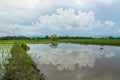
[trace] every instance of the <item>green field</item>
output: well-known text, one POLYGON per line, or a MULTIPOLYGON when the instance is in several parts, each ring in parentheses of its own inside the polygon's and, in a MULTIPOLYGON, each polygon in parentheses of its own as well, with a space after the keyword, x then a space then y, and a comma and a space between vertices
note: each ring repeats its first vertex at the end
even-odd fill
MULTIPOLYGON (((60 43, 73 43, 86 44, 94 44, 107 45, 119 45, 120 47, 120 39, 58 39, 57 42, 60 43)), ((20 43, 34 44, 45 43, 45 44, 53 42, 49 39, 38 39, 36 40, 0 40, 0 44, 11 44, 15 42, 16 41, 20 43)))

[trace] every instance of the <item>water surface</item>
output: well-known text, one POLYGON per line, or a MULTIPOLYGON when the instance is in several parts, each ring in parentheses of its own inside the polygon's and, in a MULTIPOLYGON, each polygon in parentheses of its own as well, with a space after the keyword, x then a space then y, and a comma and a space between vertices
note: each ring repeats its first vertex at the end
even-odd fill
POLYGON ((29 50, 28 53, 33 59, 37 65, 37 68, 41 70, 45 75, 46 76, 46 80, 120 80, 120 59, 120 47, 110 46, 89 45, 73 44, 68 44, 62 43, 57 45, 45 44, 29 44, 30 48, 30 52, 29 50))
POLYGON ((10 50, 12 46, 12 44, 0 44, 0 79, 1 80, 2 77, 4 76, 6 72, 5 68, 6 66, 5 65, 9 64, 9 60, 8 59, 12 58, 11 53, 10 55, 10 50))

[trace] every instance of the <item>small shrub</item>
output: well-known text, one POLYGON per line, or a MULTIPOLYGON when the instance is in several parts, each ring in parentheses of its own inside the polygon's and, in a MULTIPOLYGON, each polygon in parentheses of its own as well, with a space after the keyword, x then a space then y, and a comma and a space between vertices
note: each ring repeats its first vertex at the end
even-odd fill
POLYGON ((27 44, 22 43, 21 46, 25 51, 29 50, 31 48, 26 45, 27 44))

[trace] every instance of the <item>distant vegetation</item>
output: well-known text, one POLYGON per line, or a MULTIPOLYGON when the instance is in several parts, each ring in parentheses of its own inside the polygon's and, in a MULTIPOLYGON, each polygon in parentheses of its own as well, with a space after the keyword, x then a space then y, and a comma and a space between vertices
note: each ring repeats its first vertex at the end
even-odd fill
POLYGON ((32 39, 30 37, 20 36, 15 37, 13 36, 7 36, 3 37, 0 37, 0 40, 11 40, 15 39, 19 40, 24 39, 32 39))
POLYGON ((18 40, 31 39, 53 39, 51 40, 58 39, 120 39, 120 37, 114 37, 110 36, 106 37, 91 37, 77 36, 58 36, 54 34, 50 36, 47 35, 43 37, 33 37, 19 36, 10 36, 0 37, 0 40, 15 40, 13 39, 18 40))
MULTIPOLYGON (((0 39, 0 43, 3 44, 9 44, 14 43, 17 39, 17 42, 21 43, 32 44, 38 44, 43 43, 47 44, 52 42, 53 44, 53 42, 56 43, 72 43, 87 44, 92 44, 107 45, 119 45, 120 47, 120 37, 111 37, 113 36, 107 37, 90 37, 76 36, 58 36, 54 34, 54 35, 49 36, 47 35, 43 37, 29 37, 21 36, 15 37, 11 36, 1 37, 0 39)), ((24 44, 21 46, 26 46, 24 44)))
POLYGON ((56 41, 57 39, 57 35, 55 34, 51 35, 50 37, 52 41, 56 41))

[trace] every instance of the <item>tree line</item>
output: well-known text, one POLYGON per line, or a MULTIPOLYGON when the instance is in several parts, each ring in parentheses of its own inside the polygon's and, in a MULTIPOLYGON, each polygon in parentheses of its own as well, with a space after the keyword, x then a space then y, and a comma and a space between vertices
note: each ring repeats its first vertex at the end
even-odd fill
MULTIPOLYGON (((96 39, 96 37, 91 37, 77 36, 58 36, 54 34, 54 35, 49 36, 47 35, 43 37, 38 37, 40 36, 36 37, 32 37, 20 36, 8 36, 0 37, 0 40, 15 40, 13 39, 17 40, 30 39, 49 39, 53 38, 54 40, 53 36, 54 37, 58 39, 96 39)), ((97 39, 120 39, 120 37, 114 37, 111 36, 107 37, 100 37, 97 39)))

